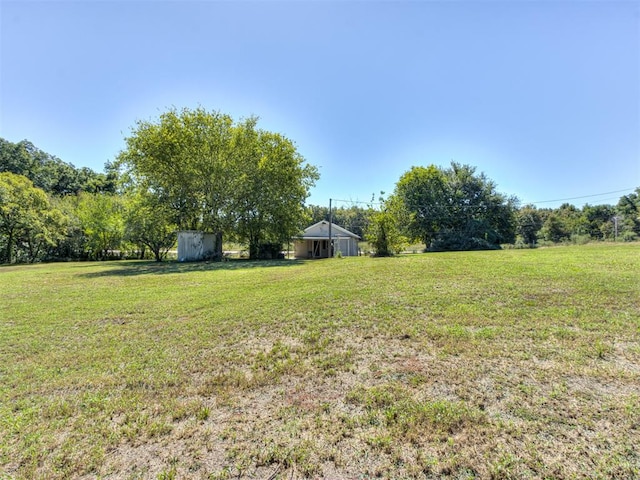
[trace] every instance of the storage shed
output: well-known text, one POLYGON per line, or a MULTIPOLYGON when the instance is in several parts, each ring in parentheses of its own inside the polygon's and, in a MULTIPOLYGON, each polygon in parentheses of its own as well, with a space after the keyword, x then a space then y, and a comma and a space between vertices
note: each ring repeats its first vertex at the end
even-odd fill
POLYGON ((305 229, 302 235, 294 239, 294 256, 299 259, 310 258, 326 258, 331 257, 339 252, 344 256, 357 256, 359 252, 358 246, 359 236, 337 225, 331 223, 331 229, 328 221, 321 221, 305 229), (329 249, 332 242, 333 244, 333 249, 329 249))
POLYGON ((188 230, 190 231, 178 231, 178 259, 180 262, 191 261, 198 261, 208 259, 218 259, 222 257, 222 237, 221 233, 207 233, 200 231, 188 230))

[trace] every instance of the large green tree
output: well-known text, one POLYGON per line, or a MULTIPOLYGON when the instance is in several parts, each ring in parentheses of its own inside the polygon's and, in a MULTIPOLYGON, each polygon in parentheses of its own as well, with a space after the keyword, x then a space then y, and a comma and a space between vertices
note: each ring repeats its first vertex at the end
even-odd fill
POLYGON ((569 240, 571 236, 571 231, 567 225, 566 218, 555 211, 551 211, 546 214, 545 219, 539 232, 539 234, 544 240, 556 243, 569 240))
POLYGON ((234 169, 231 154, 232 148, 233 120, 227 115, 198 108, 194 110, 186 109, 180 110, 172 109, 162 114, 157 121, 139 121, 126 139, 126 149, 119 154, 116 165, 122 169, 133 187, 150 192, 171 209, 174 221, 179 229, 188 230, 227 231, 230 225, 228 208, 233 186, 229 181, 230 174, 234 169))
POLYGON ((229 115, 198 109, 172 109, 161 115, 158 121, 142 121, 137 123, 130 136, 126 138, 127 148, 119 154, 117 164, 128 183, 127 188, 146 192, 153 195, 173 213, 172 221, 181 229, 202 230, 229 235, 249 244, 251 256, 256 258, 261 244, 283 243, 301 228, 304 220, 304 201, 318 176, 316 168, 306 163, 292 142, 282 135, 258 129, 255 116, 236 124, 229 115))
POLYGON ((543 223, 540 213, 534 205, 529 204, 519 209, 517 213, 517 234, 521 237, 523 242, 527 244, 531 247, 534 247, 538 240, 538 235, 543 223))
POLYGON ((623 238, 632 239, 640 237, 640 187, 637 187, 633 193, 622 196, 619 201, 616 207, 616 211, 619 216, 619 229, 622 234, 623 238))
POLYGON ((250 258, 258 258, 261 254, 261 250, 272 251, 279 251, 281 245, 298 232, 306 216, 304 203, 309 194, 309 190, 318 177, 317 169, 305 163, 304 159, 290 140, 279 134, 257 129, 257 118, 251 118, 234 127, 234 140, 232 156, 235 160, 235 168, 229 182, 233 185, 231 210, 235 219, 235 235, 239 241, 248 243, 250 258))
POLYGON ((401 210, 402 206, 397 196, 391 196, 386 200, 381 196, 379 200, 380 209, 372 212, 369 218, 369 222, 365 230, 365 237, 373 249, 374 255, 379 257, 390 256, 400 253, 407 243, 407 238, 402 235, 401 227, 400 223, 402 218, 401 210))
POLYGON ((110 194, 92 194, 84 193, 79 196, 77 213, 83 231, 86 237, 86 247, 91 258, 100 259, 107 259, 114 255, 115 251, 120 250, 124 237, 124 203, 121 197, 110 194))
POLYGON ((125 239, 139 246, 141 259, 147 247, 153 254, 156 261, 160 262, 165 258, 169 250, 175 246, 177 226, 172 222, 172 215, 167 205, 160 202, 158 198, 145 191, 137 191, 127 198, 125 209, 125 239))
POLYGON ((570 241, 571 237, 576 235, 588 237, 589 230, 589 226, 580 209, 569 203, 564 203, 556 209, 545 209, 539 210, 542 222, 542 226, 538 234, 539 237, 547 241, 557 243, 570 241))
POLYGON ((63 213, 66 223, 65 235, 49 250, 50 259, 80 260, 79 259, 85 260, 89 258, 88 244, 88 240, 82 227, 82 223, 78 215, 78 209, 80 202, 78 195, 68 195, 61 197, 51 197, 52 204, 63 213))
POLYGON ((432 165, 428 167, 414 167, 403 175, 397 183, 394 194, 401 203, 407 233, 410 238, 423 241, 429 250, 466 250, 499 248, 500 244, 513 242, 515 237, 517 200, 513 197, 508 197, 496 191, 496 185, 483 174, 477 174, 474 167, 452 162, 450 168, 445 169, 432 165))
POLYGON ((405 215, 405 225, 407 234, 410 238, 421 241, 428 247, 440 231, 445 228, 449 219, 449 188, 445 171, 433 165, 426 167, 412 167, 409 171, 402 175, 396 185, 394 195, 398 197, 405 215))
POLYGON ((616 213, 614 207, 610 205, 598 205, 592 206, 587 204, 582 209, 581 222, 584 226, 583 227, 592 239, 598 240, 602 240, 606 238, 613 238, 614 234, 612 220, 616 213))
POLYGON ((17 258, 31 262, 39 260, 47 248, 54 245, 64 236, 66 222, 62 212, 52 206, 46 194, 42 189, 36 188, 30 180, 24 176, 6 172, 0 172, 0 242, 3 247, 0 253, 0 261, 11 263, 17 258))

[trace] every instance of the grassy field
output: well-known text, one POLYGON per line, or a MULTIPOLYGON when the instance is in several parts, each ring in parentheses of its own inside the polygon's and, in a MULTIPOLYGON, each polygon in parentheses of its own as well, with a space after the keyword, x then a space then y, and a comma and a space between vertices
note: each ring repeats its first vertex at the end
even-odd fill
POLYGON ((640 478, 640 244, 626 244, 480 252, 421 254, 385 259, 359 257, 305 262, 291 261, 192 264, 133 262, 54 264, 0 267, 0 478, 155 478, 160 479, 289 478, 640 478))

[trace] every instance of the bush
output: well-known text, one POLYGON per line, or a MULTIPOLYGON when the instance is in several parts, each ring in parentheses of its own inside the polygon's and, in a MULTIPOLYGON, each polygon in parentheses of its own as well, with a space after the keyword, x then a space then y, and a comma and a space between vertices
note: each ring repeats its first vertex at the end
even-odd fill
POLYGON ((537 247, 537 243, 527 243, 521 235, 518 235, 514 244, 510 244, 502 245, 503 248, 522 249, 535 248, 537 247))
POLYGON ((501 248, 500 246, 492 243, 484 239, 476 237, 468 237, 458 232, 452 232, 443 232, 435 239, 431 243, 428 250, 433 252, 440 251, 460 251, 483 250, 496 250, 501 248))
POLYGON ((591 239, 590 235, 586 234, 572 234, 570 238, 570 242, 573 244, 578 245, 583 245, 588 243, 592 240, 591 239))
POLYGON ((282 243, 261 243, 258 247, 258 253, 257 258, 263 260, 280 259, 284 259, 284 254, 282 254, 282 243))
POLYGON ((373 249, 373 256, 380 257, 390 256, 400 253, 406 244, 406 238, 400 234, 397 218, 390 211, 378 211, 373 214, 369 225, 367 228, 365 237, 373 249))

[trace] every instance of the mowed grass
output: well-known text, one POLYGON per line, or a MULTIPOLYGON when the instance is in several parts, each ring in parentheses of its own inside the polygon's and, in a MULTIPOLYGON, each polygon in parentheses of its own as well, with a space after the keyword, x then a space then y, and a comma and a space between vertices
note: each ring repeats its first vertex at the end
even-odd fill
POLYGON ((130 262, 56 264, 0 267, 0 478, 183 478, 206 479, 241 478, 640 478, 640 244, 600 245, 543 249, 406 255, 396 258, 346 258, 317 261, 231 262, 190 264, 130 262))

